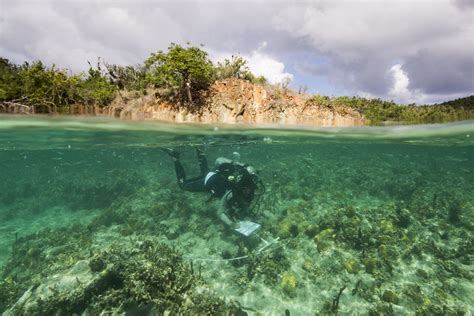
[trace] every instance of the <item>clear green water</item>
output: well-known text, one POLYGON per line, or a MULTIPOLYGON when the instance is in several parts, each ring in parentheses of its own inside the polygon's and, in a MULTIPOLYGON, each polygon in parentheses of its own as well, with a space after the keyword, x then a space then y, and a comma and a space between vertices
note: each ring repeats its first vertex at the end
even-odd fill
POLYGON ((98 119, 71 119, 19 118, 0 116, 0 265, 3 271, 0 295, 14 282, 18 293, 4 296, 14 301, 30 286, 33 278, 42 283, 53 273, 69 269, 74 263, 117 243, 123 248, 134 246, 129 240, 146 238, 172 246, 186 262, 194 260, 194 270, 199 265, 207 288, 221 298, 237 301, 248 311, 300 315, 337 310, 342 313, 356 312, 405 313, 471 312, 474 304, 473 268, 474 188, 474 122, 437 125, 340 129, 303 129, 251 128, 178 125, 154 123, 135 123, 98 119), (213 201, 208 202, 206 193, 181 192, 176 184, 173 163, 158 147, 172 147, 182 152, 183 161, 190 176, 198 173, 193 146, 202 146, 211 163, 219 156, 230 157, 235 150, 241 154, 241 161, 255 166, 265 184, 266 191, 254 220, 262 225, 262 236, 281 239, 264 252, 237 263, 220 261, 225 258, 251 254, 259 248, 258 241, 248 242, 226 230, 216 218, 213 201), (338 307, 333 306, 335 296, 344 285, 338 307), (81 234, 75 240, 77 231, 87 231, 87 242, 81 234))

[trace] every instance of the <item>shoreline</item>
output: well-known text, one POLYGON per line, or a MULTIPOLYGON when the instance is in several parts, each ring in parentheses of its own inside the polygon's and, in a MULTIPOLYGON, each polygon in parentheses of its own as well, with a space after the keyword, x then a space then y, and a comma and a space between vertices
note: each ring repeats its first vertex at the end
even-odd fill
POLYGON ((455 124, 467 122, 474 122, 474 119, 448 120, 444 121, 426 122, 394 121, 385 121, 374 124, 367 123, 353 124, 326 125, 322 124, 310 124, 298 122, 245 122, 241 121, 235 122, 194 120, 168 120, 149 116, 142 112, 134 113, 134 115, 113 115, 105 113, 99 113, 95 112, 77 113, 4 113, 0 112, 0 117, 9 117, 22 118, 27 117, 58 118, 84 118, 111 119, 126 122, 140 122, 149 123, 153 122, 165 124, 172 124, 194 126, 201 126, 224 127, 228 128, 237 127, 262 128, 265 129, 280 129, 301 130, 327 128, 370 128, 383 127, 387 128, 392 127, 407 126, 431 126, 445 124, 455 124))

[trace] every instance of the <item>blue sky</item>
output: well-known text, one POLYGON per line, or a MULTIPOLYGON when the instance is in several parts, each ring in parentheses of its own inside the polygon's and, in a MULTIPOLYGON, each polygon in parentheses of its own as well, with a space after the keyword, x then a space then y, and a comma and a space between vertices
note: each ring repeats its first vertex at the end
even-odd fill
POLYGON ((387 99, 402 103, 434 103, 474 94, 474 1, 470 0, 315 0, 311 1, 233 0, 177 0, 173 1, 143 0, 0 0, 0 56, 17 63, 25 61, 38 60, 77 72, 87 69, 87 61, 96 61, 99 56, 108 63, 127 64, 141 63, 150 53, 168 48, 169 42, 203 44, 214 61, 239 54, 248 60, 250 69, 258 75, 265 75, 274 85, 289 80, 294 90, 306 85, 309 92, 327 95, 357 95, 387 99))

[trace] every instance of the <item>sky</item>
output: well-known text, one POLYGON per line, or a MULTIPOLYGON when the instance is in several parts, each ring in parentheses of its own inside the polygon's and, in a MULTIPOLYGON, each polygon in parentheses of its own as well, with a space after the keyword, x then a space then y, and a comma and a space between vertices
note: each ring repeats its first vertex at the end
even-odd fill
POLYGON ((474 94, 474 0, 315 0, 311 1, 253 0, 178 0, 170 1, 146 0, 0 0, 0 56, 16 63, 38 60, 77 72, 88 69, 88 61, 95 63, 99 57, 106 62, 126 65, 142 63, 151 53, 160 50, 166 51, 171 42, 184 45, 188 42, 205 50, 214 62, 236 55, 244 56, 252 73, 265 76, 273 84, 289 83, 294 90, 306 88, 308 92, 331 96, 350 95, 381 98, 399 103, 435 103, 474 94))

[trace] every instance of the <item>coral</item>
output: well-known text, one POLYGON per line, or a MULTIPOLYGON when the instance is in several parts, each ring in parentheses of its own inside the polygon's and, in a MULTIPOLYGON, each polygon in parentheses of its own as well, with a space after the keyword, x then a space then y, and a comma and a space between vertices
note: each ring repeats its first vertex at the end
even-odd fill
POLYGON ((281 238, 285 238, 294 237, 298 234, 298 226, 287 219, 284 219, 278 226, 278 234, 281 238))
POLYGON ((314 270, 314 262, 310 259, 305 259, 303 262, 302 266, 303 270, 308 271, 306 272, 310 272, 314 270))
MULTIPOLYGON (((297 200, 290 205, 286 211, 286 215, 283 219, 278 225, 277 235, 282 238, 286 238, 295 237, 301 232, 307 231, 307 228, 313 225, 306 218, 306 214, 310 206, 306 201, 297 200)), ((312 229, 314 230, 314 224, 312 229)))
POLYGON ((385 262, 389 262, 395 260, 398 256, 398 254, 394 246, 390 245, 381 244, 377 249, 379 258, 385 262))
POLYGON ((298 284, 297 278, 294 272, 285 272, 281 277, 280 286, 284 293, 289 296, 292 297, 296 295, 296 288, 298 284))
POLYGON ((381 234, 388 235, 390 235, 396 232, 396 229, 392 222, 389 220, 383 219, 385 220, 380 221, 379 226, 381 234))
POLYGON ((372 274, 374 274, 378 272, 381 266, 381 264, 380 260, 375 257, 371 257, 367 258, 362 260, 362 261, 365 267, 366 272, 372 274))
POLYGON ((103 313, 104 311, 143 312, 189 314, 201 313, 212 314, 219 314, 235 309, 232 305, 228 305, 211 292, 197 291, 197 285, 203 285, 203 281, 193 275, 188 265, 182 262, 179 254, 166 246, 146 240, 141 240, 132 249, 113 248, 99 254, 88 260, 82 260, 77 262, 69 269, 46 278, 38 285, 27 290, 19 300, 4 315, 29 314, 68 314, 85 312, 95 314, 103 313))
POLYGON ((408 227, 412 222, 413 220, 411 215, 409 211, 405 208, 402 208, 397 211, 397 226, 404 228, 408 227))
MULTIPOLYGON (((260 209, 248 218, 262 225, 259 234, 247 239, 232 233, 215 219, 214 200, 206 202, 207 195, 181 191, 176 185, 172 162, 158 158, 155 147, 169 142, 147 131, 153 146, 133 146, 115 151, 124 158, 119 160, 108 150, 96 150, 92 147, 82 154, 78 151, 51 164, 46 158, 35 168, 26 161, 27 169, 3 168, 0 185, 0 232, 8 248, 0 253, 4 264, 0 280, 0 310, 8 310, 15 304, 17 313, 82 314, 194 314, 240 315, 242 309, 256 315, 285 313, 308 315, 317 313, 387 315, 395 314, 446 315, 469 314, 471 304, 473 229, 472 181, 469 148, 465 146, 429 146, 425 143, 422 148, 413 143, 357 140, 353 143, 338 137, 328 138, 323 135, 301 135, 302 143, 289 141, 284 135, 211 135, 209 142, 220 142, 226 146, 209 146, 210 158, 228 154, 230 144, 258 169, 267 191, 260 201, 260 209), (56 223, 41 231, 14 224, 18 218, 29 224, 36 216, 47 215, 54 219, 67 219, 70 214, 81 214, 83 208, 97 215, 73 226, 60 228, 56 223), (259 254, 256 250, 264 244, 258 237, 279 236, 280 241, 259 254), (262 144, 262 138, 271 136, 272 143, 262 144), (247 256, 242 260, 221 261, 239 256, 247 256), (78 164, 61 167, 61 162, 78 164), (43 305, 34 305, 40 297, 43 305)), ((175 140, 181 143, 199 143, 201 135, 178 135, 175 140)), ((8 165, 17 160, 18 151, 6 150, 3 162, 8 165)), ((39 157, 48 157, 48 151, 40 150, 39 157)), ((183 164, 190 163, 183 150, 183 164)), ((77 220, 71 217, 65 225, 77 220)))
POLYGON ((399 296, 393 291, 389 290, 385 290, 382 295, 382 300, 388 303, 397 304, 398 304, 399 300, 399 296))
POLYGON ((313 239, 316 244, 319 251, 323 251, 329 248, 335 236, 335 232, 333 228, 328 228, 323 230, 318 234, 313 239))
POLYGON ((291 264, 282 249, 278 249, 273 252, 263 255, 252 253, 250 253, 248 258, 245 263, 245 267, 237 277, 236 282, 242 287, 246 287, 250 286, 250 282, 257 278, 265 284, 272 286, 277 285, 279 275, 291 266, 291 264))
POLYGON ((1 281, 0 279, 0 311, 4 311, 8 308, 7 307, 13 304, 16 298, 20 293, 21 289, 15 281, 11 276, 10 276, 1 281))
POLYGON ((104 270, 107 266, 107 264, 105 260, 100 255, 96 255, 90 259, 89 264, 90 270, 93 272, 100 272, 104 270))
POLYGON ((347 272, 353 274, 357 274, 360 270, 361 269, 360 265, 356 259, 352 258, 345 261, 344 261, 343 265, 347 272))
POLYGON ((310 238, 314 238, 314 236, 318 233, 319 227, 318 225, 314 224, 309 224, 305 226, 304 231, 305 235, 310 238))

